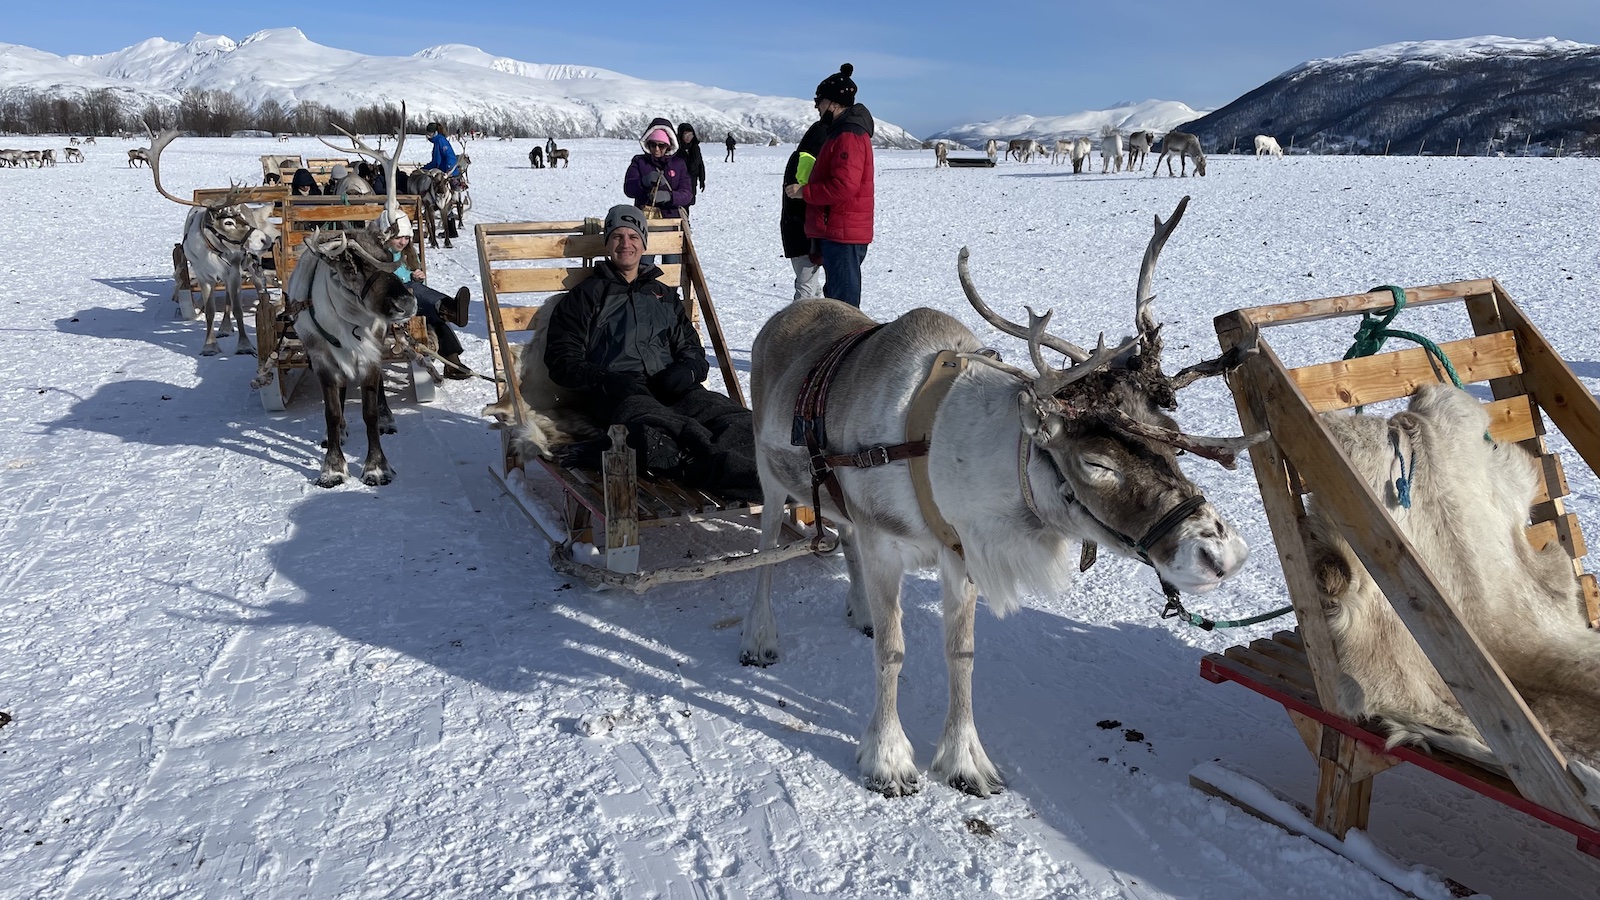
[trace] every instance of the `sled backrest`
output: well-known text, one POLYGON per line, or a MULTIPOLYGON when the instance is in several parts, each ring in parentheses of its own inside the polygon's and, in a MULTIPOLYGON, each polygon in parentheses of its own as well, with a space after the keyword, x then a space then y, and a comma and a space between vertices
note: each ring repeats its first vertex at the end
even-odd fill
MULTIPOLYGON (((347 226, 365 228, 384 211, 385 198, 379 195, 317 196, 290 195, 282 203, 281 241, 278 251, 281 283, 286 285, 308 234, 327 227, 347 226)), ((396 200, 415 227, 421 221, 419 198, 413 195, 400 195, 396 200)), ((425 271, 427 266, 425 243, 414 236, 412 244, 425 271)))

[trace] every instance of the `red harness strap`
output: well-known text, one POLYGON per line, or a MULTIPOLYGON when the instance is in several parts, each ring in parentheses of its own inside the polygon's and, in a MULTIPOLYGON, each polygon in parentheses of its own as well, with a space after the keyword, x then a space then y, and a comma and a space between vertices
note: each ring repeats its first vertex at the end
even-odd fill
POLYGON ((820 547, 823 535, 820 511, 820 491, 825 486, 842 515, 849 515, 843 494, 833 470, 837 466, 868 468, 926 455, 929 445, 926 439, 890 445, 877 445, 852 453, 828 453, 825 420, 827 396, 833 379, 844 359, 858 346, 883 326, 880 324, 846 334, 828 347, 803 380, 796 401, 791 439, 792 446, 807 446, 812 478, 812 506, 816 513, 817 533, 812 542, 814 550, 820 547))

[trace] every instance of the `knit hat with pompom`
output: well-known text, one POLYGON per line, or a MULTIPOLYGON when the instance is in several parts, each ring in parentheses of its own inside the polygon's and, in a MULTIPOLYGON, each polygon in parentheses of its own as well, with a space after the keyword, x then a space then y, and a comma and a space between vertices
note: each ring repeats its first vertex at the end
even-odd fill
POLYGON ((845 62, 838 72, 826 78, 816 87, 816 100, 828 100, 846 107, 856 105, 857 86, 851 78, 853 71, 853 65, 845 62))

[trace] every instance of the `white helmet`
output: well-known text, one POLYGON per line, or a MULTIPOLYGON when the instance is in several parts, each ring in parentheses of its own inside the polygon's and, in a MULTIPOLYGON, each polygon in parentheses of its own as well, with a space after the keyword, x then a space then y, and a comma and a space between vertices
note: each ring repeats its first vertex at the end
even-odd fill
POLYGON ((413 237, 412 223, 404 213, 397 210, 384 209, 376 221, 377 229, 392 236, 413 237))

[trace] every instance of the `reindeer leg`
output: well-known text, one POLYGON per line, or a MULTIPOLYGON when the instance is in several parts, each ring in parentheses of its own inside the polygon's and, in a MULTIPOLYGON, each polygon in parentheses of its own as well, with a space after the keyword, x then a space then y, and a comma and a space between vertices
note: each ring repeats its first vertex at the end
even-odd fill
POLYGON ((840 541, 849 577, 845 618, 850 625, 868 638, 874 638, 873 616, 872 607, 867 594, 867 578, 861 564, 854 537, 848 526, 841 526, 840 541))
POLYGON ((867 788, 889 797, 904 796, 916 793, 922 786, 911 745, 904 732, 897 711, 898 681, 903 664, 905 647, 901 621, 900 590, 903 573, 899 554, 888 540, 866 527, 857 527, 854 534, 872 608, 875 635, 876 699, 872 718, 858 748, 857 761, 867 788))
POLYGON ((326 450, 322 469, 315 483, 319 487, 330 488, 342 483, 346 476, 346 461, 341 448, 345 431, 344 410, 344 386, 336 380, 324 378, 318 373, 323 389, 327 437, 324 443, 326 450))
POLYGON ((971 680, 974 661, 974 624, 977 594, 975 586, 968 580, 964 561, 950 550, 940 549, 940 576, 943 593, 943 617, 949 688, 949 704, 944 729, 930 768, 930 775, 965 793, 986 797, 1003 789, 1003 782, 997 770, 989 760, 977 734, 973 718, 971 680))
POLYGON ((377 417, 379 432, 383 434, 393 434, 398 433, 395 420, 387 400, 386 392, 382 384, 381 369, 378 379, 377 402, 377 417))
POLYGON ((208 281, 202 281, 201 286, 202 304, 206 320, 206 333, 201 356, 214 356, 220 352, 215 331, 214 285, 208 281))
MULTIPOLYGON (((755 597, 743 623, 740 656, 740 665, 765 667, 779 661, 777 628, 771 604, 772 575, 774 567, 769 565, 760 567, 755 597)), ((764 463, 758 456, 758 462, 763 488, 760 552, 776 548, 783 519, 783 507, 788 494, 775 477, 768 474, 764 463)))
POLYGON ((248 336, 245 328, 244 321, 242 294, 242 273, 235 271, 229 283, 229 308, 225 313, 225 322, 227 313, 231 313, 238 334, 235 351, 235 355, 255 355, 255 348, 248 336))
POLYGON ((381 447, 379 421, 379 406, 382 401, 382 367, 375 365, 372 371, 364 381, 361 389, 363 417, 368 445, 368 452, 363 465, 362 482, 372 486, 390 484, 396 473, 389 465, 381 447))

